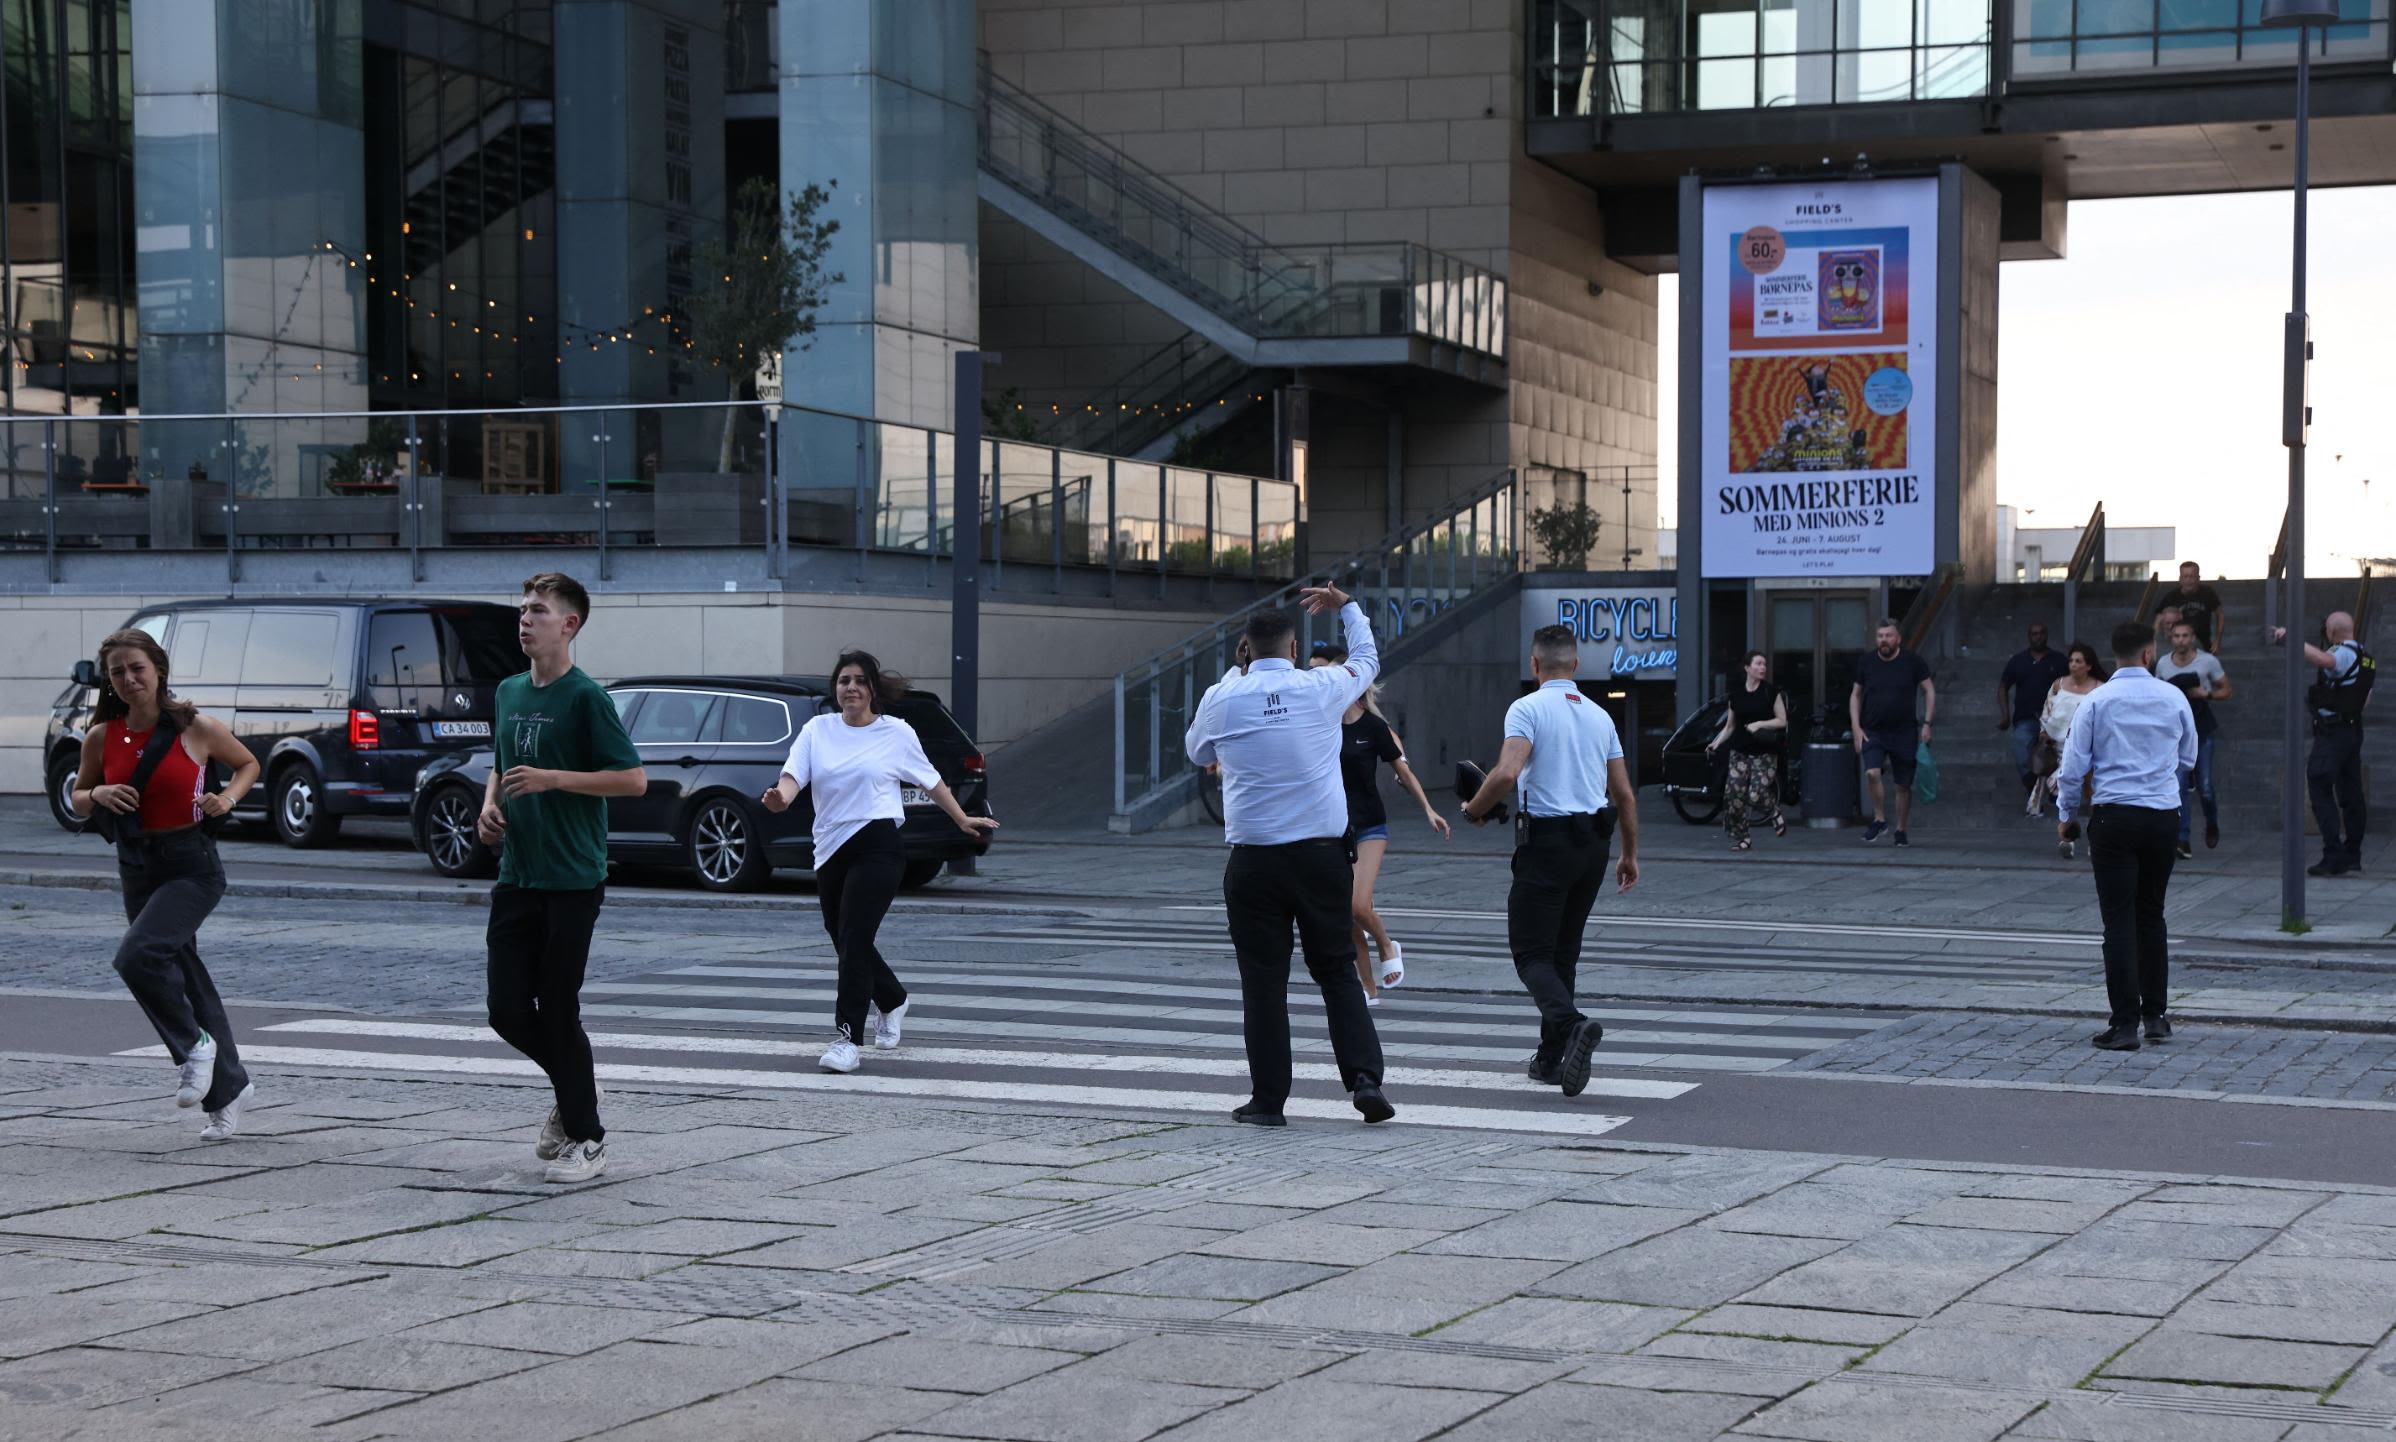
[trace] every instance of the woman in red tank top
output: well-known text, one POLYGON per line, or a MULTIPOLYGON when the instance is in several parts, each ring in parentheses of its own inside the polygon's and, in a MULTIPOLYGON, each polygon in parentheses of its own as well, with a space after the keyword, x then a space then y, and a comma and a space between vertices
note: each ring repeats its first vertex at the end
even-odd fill
POLYGON ((107 636, 99 649, 102 695, 82 747, 79 782, 70 799, 77 814, 88 817, 99 808, 139 822, 117 842, 128 928, 113 962, 179 1068, 178 1106, 203 1106, 208 1118, 201 1137, 218 1141, 232 1136, 256 1090, 242 1067, 221 999, 196 949, 196 933, 222 896, 226 885, 217 850, 201 822, 225 815, 258 779, 259 763, 223 724, 168 693, 169 658, 154 638, 136 629, 107 636), (161 755, 139 790, 131 783, 161 726, 170 731, 161 755), (210 762, 225 766, 231 778, 220 792, 206 790, 210 762))

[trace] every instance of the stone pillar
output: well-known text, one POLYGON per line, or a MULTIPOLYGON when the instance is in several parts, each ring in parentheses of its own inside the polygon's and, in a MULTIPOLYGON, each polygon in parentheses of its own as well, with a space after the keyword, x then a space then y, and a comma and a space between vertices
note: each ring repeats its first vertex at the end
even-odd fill
MULTIPOLYGON (((302 0, 263 6, 236 0, 133 0, 134 144, 142 409, 150 415, 366 409, 364 272, 350 265, 364 245, 361 0, 302 0)), ((218 482, 237 478, 243 494, 298 493, 332 446, 364 439, 363 422, 246 423, 228 439, 223 425, 150 422, 142 427, 143 475, 181 478, 196 461, 218 482)))
POLYGON ((945 430, 952 422, 954 353, 978 345, 978 116, 975 9, 970 0, 814 0, 780 6, 781 179, 786 194, 812 183, 836 188, 826 215, 841 222, 827 266, 846 277, 832 291, 809 350, 785 356, 785 394, 790 403, 945 430))
MULTIPOLYGON (((712 0, 557 0, 555 11, 556 170, 561 399, 565 404, 721 400, 727 395, 723 372, 691 359, 660 316, 681 316, 698 279, 692 271, 694 247, 723 218, 722 4, 712 0), (629 333, 622 341, 595 337, 609 332, 629 333)), ((713 467, 720 416, 649 411, 606 416, 606 471, 616 479, 713 467)), ((598 478, 597 417, 568 417, 560 428, 561 476, 568 487, 598 478)))

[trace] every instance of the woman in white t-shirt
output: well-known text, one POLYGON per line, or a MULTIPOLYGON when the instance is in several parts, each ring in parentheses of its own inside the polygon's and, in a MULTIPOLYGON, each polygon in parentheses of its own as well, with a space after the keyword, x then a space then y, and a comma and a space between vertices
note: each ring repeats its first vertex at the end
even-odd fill
POLYGON ((837 712, 812 718, 796 737, 777 783, 760 798, 767 811, 784 812, 802 788, 812 788, 815 871, 823 922, 837 949, 836 1039, 819 1061, 825 1071, 853 1073, 860 1065, 869 1006, 875 1011, 874 1044, 884 1051, 898 1047, 909 996, 875 947, 879 925, 898 892, 905 863, 899 829, 905 817, 901 785, 921 787, 960 828, 971 834, 988 833, 999 825, 993 818, 967 816, 927 757, 912 726, 880 710, 891 682, 874 656, 854 649, 839 656, 830 683, 837 712))

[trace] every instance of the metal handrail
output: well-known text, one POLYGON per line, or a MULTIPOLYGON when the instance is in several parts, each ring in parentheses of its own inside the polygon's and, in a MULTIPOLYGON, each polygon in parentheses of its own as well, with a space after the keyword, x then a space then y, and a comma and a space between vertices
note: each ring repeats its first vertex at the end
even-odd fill
POLYGON ((1903 643, 1907 649, 1919 652, 1965 573, 1960 563, 1948 562, 1938 566, 1926 583, 1916 594, 1900 624, 1903 643))
POLYGON ((2155 599, 2162 586, 2159 572, 2151 571, 2130 619, 2138 621, 2151 620, 2157 609, 2155 599))
POLYGON ((1147 356, 1078 412, 1067 412, 1056 421, 1055 442, 1070 449, 1122 455, 1135 450, 1189 411, 1176 410, 1171 421, 1159 421, 1179 399, 1198 406, 1222 396, 1251 369, 1237 358, 1219 350, 1194 332, 1188 332, 1147 356))
POLYGON ((2103 503, 2099 502, 2095 507, 2076 544, 2065 577, 2067 581, 2087 580, 2090 565, 2102 566, 2105 535, 2105 515, 2103 503))
POLYGON ((1326 566, 1311 568, 1309 576, 1301 577, 1123 670, 1117 682, 1144 680, 1181 665, 1193 652, 1216 644, 1241 628, 1257 613, 1286 607, 1296 602, 1299 592, 1321 583, 1317 578, 1353 577, 1371 563, 1408 545, 1510 488, 1518 475, 1511 467, 1465 494, 1446 502, 1442 510, 1423 521, 1391 532, 1373 545, 1357 549, 1326 566))

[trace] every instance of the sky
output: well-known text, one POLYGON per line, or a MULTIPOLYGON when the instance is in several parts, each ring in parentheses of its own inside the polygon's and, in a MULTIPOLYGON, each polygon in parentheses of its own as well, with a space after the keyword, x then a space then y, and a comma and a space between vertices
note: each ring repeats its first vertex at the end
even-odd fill
MULTIPOLYGON (((2279 444, 2281 323, 2289 304, 2292 204, 2287 192, 2074 203, 2070 206, 2066 260, 2004 263, 2000 276, 1998 502, 2022 508, 2022 526, 2083 525, 2094 501, 2104 500, 2109 526, 2175 525, 2180 560, 2197 560, 2209 575, 2260 576, 2286 508, 2288 452, 2279 444)), ((2396 350, 2386 338, 2396 301, 2386 239, 2396 232, 2396 186, 2311 192, 2308 302, 2315 348, 2307 493, 2307 575, 2353 576, 2357 556, 2396 557, 2396 350)), ((1676 475, 1677 276, 1662 277, 1661 474, 1676 475)), ((1663 499, 1667 525, 1676 501, 1669 479, 1663 499)))

